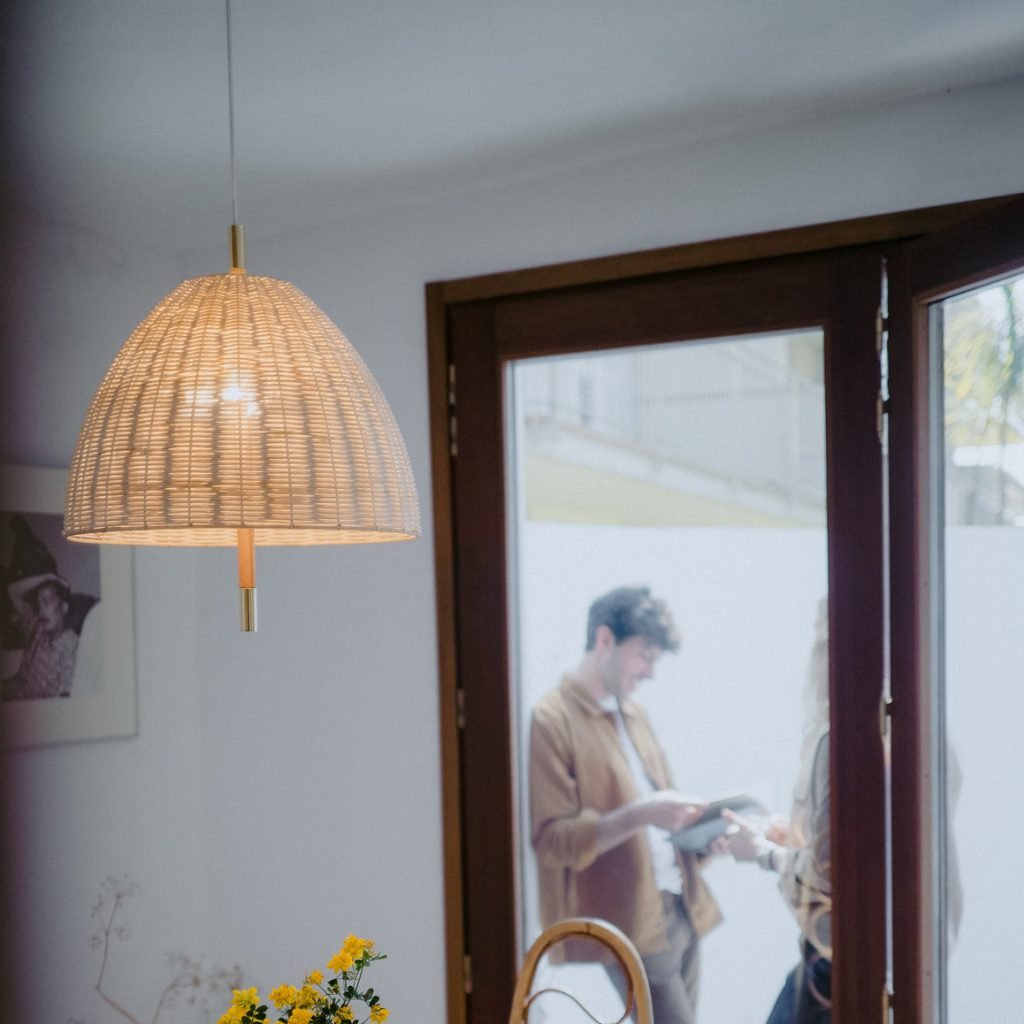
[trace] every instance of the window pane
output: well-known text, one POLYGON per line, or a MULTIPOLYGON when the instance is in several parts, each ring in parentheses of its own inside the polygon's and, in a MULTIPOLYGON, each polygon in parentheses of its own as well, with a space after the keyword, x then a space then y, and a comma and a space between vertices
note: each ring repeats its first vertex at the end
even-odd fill
POLYGON ((1010 977, 1024 956, 1020 925, 1024 910, 1024 890, 1007 877, 1007 859, 1024 839, 1024 830, 1006 810, 1024 801, 1024 765, 1018 755, 1018 724, 1024 715, 1021 667, 1024 663, 1024 416, 1024 276, 983 287, 932 307, 932 323, 944 358, 944 605, 945 777, 945 821, 939 820, 945 857, 936 875, 945 910, 938 934, 946 941, 948 1017, 955 1024, 978 1020, 1011 1020, 1020 1015, 1011 987, 993 983, 997 977, 1010 977))
MULTIPOLYGON (((827 799, 827 778, 813 780, 811 769, 827 719, 827 630, 819 617, 827 587, 823 335, 818 329, 518 361, 510 365, 506 384, 513 418, 507 462, 511 468, 512 644, 520 737, 520 860, 522 868, 524 950, 541 930, 540 895, 587 916, 630 915, 626 891, 582 898, 601 867, 584 852, 546 847, 530 824, 560 813, 569 817, 588 807, 582 750, 564 751, 564 789, 545 806, 565 808, 539 814, 529 772, 532 713, 566 674, 583 675, 588 609, 595 598, 621 586, 646 587, 666 604, 682 636, 679 652, 662 656, 633 699, 645 708, 677 790, 704 801, 745 794, 758 802, 748 813, 765 826, 773 813, 789 816, 797 789, 805 815, 811 790, 827 799)), ((801 841, 775 858, 785 876, 722 855, 709 861, 702 872, 724 919, 701 941, 700 1019, 723 1024, 766 1019, 786 976, 802 956, 802 926, 828 951, 827 821, 816 848, 808 821, 801 841), (787 905, 779 884, 793 895, 796 858, 818 885, 794 895, 807 901, 802 913, 787 905)), ((604 1020, 615 989, 599 965, 562 965, 541 974, 537 983, 583 987, 604 1020)), ((611 702, 607 712, 610 757, 627 758, 611 702)), ((556 1000, 547 1019, 540 1002, 530 1020, 574 1020, 569 1004, 556 1000)), ((615 783, 631 770, 624 759, 612 766, 593 765, 615 783)), ((666 831, 654 831, 651 846, 668 846, 666 831)), ((645 742, 624 726, 636 749, 645 742)))

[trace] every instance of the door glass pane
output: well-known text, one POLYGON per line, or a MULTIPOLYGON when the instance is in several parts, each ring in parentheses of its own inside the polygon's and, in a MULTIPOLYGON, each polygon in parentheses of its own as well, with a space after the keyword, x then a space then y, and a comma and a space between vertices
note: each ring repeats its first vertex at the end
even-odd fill
POLYGON ((1024 651, 1024 288, 1023 275, 949 299, 931 308, 932 336, 944 363, 943 443, 944 505, 943 655, 940 659, 940 732, 944 732, 940 761, 945 800, 939 800, 939 861, 937 873, 940 955, 949 963, 946 981, 949 1021, 1016 1020, 1021 1012, 1012 985, 999 984, 995 979, 1013 977, 1024 957, 1020 923, 1024 916, 1024 890, 1006 864, 1024 841, 1024 827, 1013 810, 1024 804, 1024 762, 1019 755, 1019 724, 1024 718, 1024 687, 1020 686, 1024 651))
MULTIPOLYGON (((597 916, 618 924, 648 956, 662 943, 661 923, 687 913, 662 892, 681 887, 701 927, 714 922, 713 903, 699 896, 701 876, 723 917, 700 942, 699 1019, 722 1024, 764 1020, 803 952, 827 975, 830 898, 827 814, 827 556, 823 332, 810 330, 515 361, 507 370, 512 644, 519 760, 522 939, 524 952, 547 922, 564 915, 597 916), (668 784, 695 802, 750 796, 742 814, 766 830, 776 815, 790 819, 797 793, 799 822, 776 851, 761 843, 762 862, 713 855, 695 877, 681 871, 665 828, 633 829, 614 810, 668 784), (678 650, 646 663, 651 647, 672 647, 666 636, 636 645, 606 625, 607 613, 588 631, 588 612, 594 600, 619 588, 645 588, 666 607, 680 638, 678 650), (618 716, 612 690, 628 696, 618 716), (637 719, 636 704, 645 709, 650 729, 637 719)), ((601 965, 574 962, 543 967, 536 985, 571 987, 602 1020, 618 1017, 615 985, 601 965)), ((538 1000, 530 1020, 587 1020, 562 996, 538 1000)))

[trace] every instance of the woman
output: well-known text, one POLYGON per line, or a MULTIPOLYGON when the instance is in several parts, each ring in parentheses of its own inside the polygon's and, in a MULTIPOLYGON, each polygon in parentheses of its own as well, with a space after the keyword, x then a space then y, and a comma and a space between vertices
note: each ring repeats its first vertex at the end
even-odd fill
POLYGON ((814 640, 804 690, 805 722, 799 773, 789 822, 776 823, 765 832, 754 829, 727 811, 725 815, 733 820, 736 829, 728 838, 729 849, 738 861, 757 861, 761 867, 779 874, 779 888, 801 927, 801 960, 787 978, 769 1016, 767 1024, 828 1024, 831 1020, 831 881, 829 752, 828 639, 827 598, 819 601, 814 640))
POLYGON ((69 603, 69 588, 67 583, 53 572, 36 576, 25 577, 9 584, 8 593, 21 631, 28 639, 28 644, 23 651, 17 671, 2 683, 2 694, 4 701, 70 696, 79 636, 68 623, 69 603))

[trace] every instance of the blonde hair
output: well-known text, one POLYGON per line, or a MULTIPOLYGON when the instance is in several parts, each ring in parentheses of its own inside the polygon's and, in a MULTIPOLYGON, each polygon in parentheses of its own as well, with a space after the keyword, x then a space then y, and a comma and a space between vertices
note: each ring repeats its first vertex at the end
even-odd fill
POLYGON ((806 795, 811 775, 814 757, 820 738, 829 727, 829 661, 828 598, 826 594, 819 600, 814 627, 814 637, 808 661, 802 697, 803 716, 804 724, 801 744, 800 767, 794 795, 799 799, 806 795))

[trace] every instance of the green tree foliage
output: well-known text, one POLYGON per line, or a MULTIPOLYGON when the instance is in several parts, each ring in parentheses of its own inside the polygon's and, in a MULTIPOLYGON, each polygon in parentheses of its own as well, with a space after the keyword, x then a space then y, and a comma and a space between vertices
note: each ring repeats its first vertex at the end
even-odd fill
POLYGON ((1006 479, 1004 463, 1007 446, 1024 443, 1024 275, 949 301, 944 305, 945 427, 947 444, 950 448, 992 446, 997 447, 998 499, 1000 515, 1006 506, 1006 479))
POLYGON ((1024 276, 949 302, 945 306, 945 349, 946 423, 947 439, 953 446, 1019 443, 1024 435, 1024 276))

